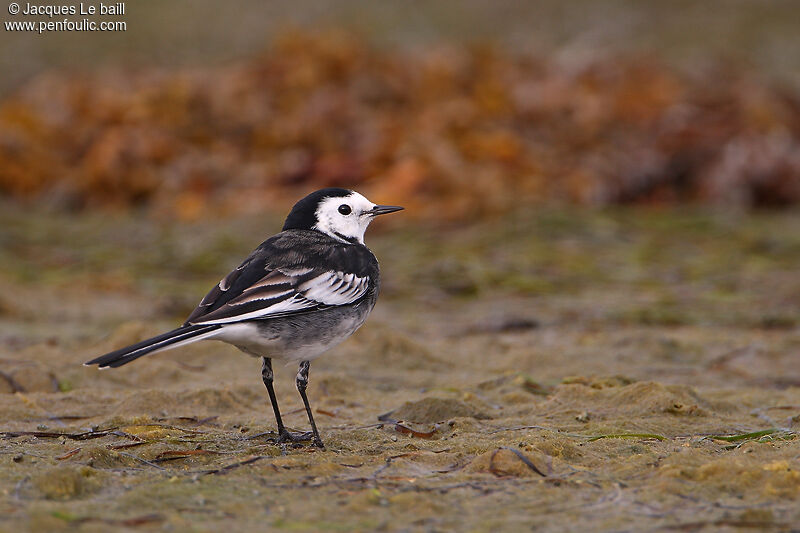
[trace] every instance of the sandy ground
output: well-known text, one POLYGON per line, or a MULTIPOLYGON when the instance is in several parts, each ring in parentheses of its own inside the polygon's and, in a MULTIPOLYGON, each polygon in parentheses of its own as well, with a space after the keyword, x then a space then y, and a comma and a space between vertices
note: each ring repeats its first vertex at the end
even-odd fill
MULTIPOLYGON (((800 368, 800 217, 797 213, 744 215, 636 211, 524 213, 470 228, 431 228, 419 222, 398 221, 371 229, 367 240, 382 262, 385 288, 374 315, 355 337, 312 364, 309 394, 327 448, 276 446, 273 419, 256 361, 221 343, 207 342, 148 357, 118 370, 100 371, 79 365, 89 358, 175 326, 217 280, 280 223, 254 218, 176 225, 118 215, 53 216, 4 205, 0 228, 0 530, 72 531, 143 530, 209 531, 267 529, 301 531, 496 531, 787 530, 800 528, 800 368)), ((308 425, 293 383, 295 367, 276 367, 276 389, 289 426, 304 431, 308 425)))

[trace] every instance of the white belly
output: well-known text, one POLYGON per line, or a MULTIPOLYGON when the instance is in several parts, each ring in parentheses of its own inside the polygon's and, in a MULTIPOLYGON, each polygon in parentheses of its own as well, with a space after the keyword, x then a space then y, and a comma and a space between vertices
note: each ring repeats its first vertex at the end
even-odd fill
POLYGON ((287 331, 271 332, 268 328, 260 327, 254 322, 226 325, 210 338, 232 344, 247 354, 258 357, 266 357, 287 362, 296 362, 313 360, 350 337, 364 321, 353 319, 340 321, 335 328, 328 329, 324 335, 318 334, 301 334, 287 335, 287 331))

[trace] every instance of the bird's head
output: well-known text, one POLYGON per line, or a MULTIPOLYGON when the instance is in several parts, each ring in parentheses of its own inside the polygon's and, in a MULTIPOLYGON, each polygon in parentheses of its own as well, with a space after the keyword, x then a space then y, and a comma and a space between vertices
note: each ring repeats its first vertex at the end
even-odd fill
POLYGON ((296 203, 289 214, 282 230, 296 229, 317 230, 343 242, 358 243, 364 244, 364 235, 368 226, 375 216, 394 212, 404 209, 398 206, 376 205, 360 194, 354 191, 341 188, 327 188, 313 192, 296 203))

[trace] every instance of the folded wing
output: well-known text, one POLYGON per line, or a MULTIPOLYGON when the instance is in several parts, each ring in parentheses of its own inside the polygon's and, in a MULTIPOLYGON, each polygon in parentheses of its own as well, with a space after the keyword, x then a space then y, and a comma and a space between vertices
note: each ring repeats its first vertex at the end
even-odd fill
POLYGON ((268 271, 262 276, 249 283, 241 284, 242 278, 252 278, 252 268, 258 268, 264 274, 264 269, 252 264, 244 263, 225 278, 207 295, 188 319, 186 324, 201 325, 233 323, 244 320, 258 320, 355 303, 369 291, 369 277, 340 271, 306 268, 278 268, 268 271), (221 306, 217 303, 222 299, 226 300, 221 306))

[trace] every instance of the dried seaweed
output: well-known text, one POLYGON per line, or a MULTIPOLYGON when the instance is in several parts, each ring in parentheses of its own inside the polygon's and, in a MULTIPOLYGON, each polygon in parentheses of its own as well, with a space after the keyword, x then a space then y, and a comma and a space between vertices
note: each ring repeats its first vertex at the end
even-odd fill
POLYGON ((695 79, 657 61, 623 57, 596 58, 575 68, 553 57, 518 55, 504 49, 477 49, 466 46, 414 55, 372 47, 356 39, 309 31, 283 36, 262 54, 234 66, 200 68, 163 74, 154 68, 51 75, 33 81, 0 104, 0 194, 17 199, 51 193, 71 207, 156 205, 162 214, 197 219, 214 207, 254 205, 301 185, 305 190, 333 184, 351 184, 415 208, 409 212, 440 218, 473 217, 475 213, 499 212, 515 205, 552 200, 586 204, 709 202, 744 206, 784 206, 800 202, 800 107, 797 95, 737 71, 695 79))

